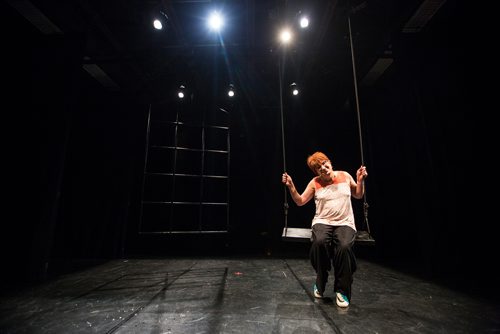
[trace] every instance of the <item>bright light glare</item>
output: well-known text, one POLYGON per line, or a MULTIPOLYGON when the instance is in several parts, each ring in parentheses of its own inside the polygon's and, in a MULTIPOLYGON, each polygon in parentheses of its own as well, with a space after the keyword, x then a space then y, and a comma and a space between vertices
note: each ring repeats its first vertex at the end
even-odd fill
POLYGON ((300 20, 300 24, 301 28, 307 28, 309 24, 309 21, 307 17, 302 17, 300 20))
POLYGON ((160 20, 156 19, 153 21, 153 25, 155 29, 160 30, 162 29, 162 24, 160 20))
POLYGON ((227 93, 229 97, 234 97, 235 93, 233 84, 231 84, 230 83, 229 88, 227 93))
POLYGON ((292 90, 292 94, 295 96, 298 95, 299 92, 297 88, 296 88, 292 90))
POLYGON ((183 99, 185 96, 184 92, 185 90, 185 86, 183 85, 182 84, 179 88, 177 95, 178 95, 179 99, 183 99))
POLYGON ((208 22, 209 28, 215 31, 219 31, 223 25, 224 23, 222 16, 217 12, 215 10, 210 16, 208 22))
POLYGON ((292 38, 292 33, 287 29, 286 29, 282 31, 280 35, 280 40, 284 43, 286 44, 290 42, 292 38))

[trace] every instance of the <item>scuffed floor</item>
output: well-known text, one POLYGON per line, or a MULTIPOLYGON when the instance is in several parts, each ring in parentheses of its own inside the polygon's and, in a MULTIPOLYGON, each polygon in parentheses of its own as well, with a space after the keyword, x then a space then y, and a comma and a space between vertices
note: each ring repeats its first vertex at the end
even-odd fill
POLYGON ((498 303, 479 299, 399 272, 389 268, 363 260, 358 260, 358 270, 355 274, 351 306, 346 309, 339 309, 333 301, 332 280, 328 284, 324 300, 317 300, 311 295, 315 276, 307 259, 237 258, 167 258, 163 259, 141 259, 115 260, 75 273, 67 274, 47 283, 19 291, 3 291, 0 303, 0 333, 178 333, 360 333, 500 333, 500 308, 498 303))

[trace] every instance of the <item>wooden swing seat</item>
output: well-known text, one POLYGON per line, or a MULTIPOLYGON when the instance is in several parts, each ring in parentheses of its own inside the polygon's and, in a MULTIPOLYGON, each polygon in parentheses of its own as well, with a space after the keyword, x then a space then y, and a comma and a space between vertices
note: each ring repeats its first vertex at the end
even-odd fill
MULTIPOLYGON (((285 227, 283 230, 282 238, 284 241, 297 242, 311 242, 311 237, 312 235, 311 228, 297 228, 285 227)), ((364 245, 368 245, 373 246, 375 245, 375 241, 371 235, 366 231, 358 231, 355 242, 355 244, 364 245)))

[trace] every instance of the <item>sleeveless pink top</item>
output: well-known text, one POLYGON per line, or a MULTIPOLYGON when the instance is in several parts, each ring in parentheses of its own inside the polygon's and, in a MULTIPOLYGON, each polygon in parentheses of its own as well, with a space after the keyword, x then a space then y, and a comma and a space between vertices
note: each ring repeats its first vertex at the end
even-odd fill
POLYGON ((324 224, 336 226, 348 226, 356 230, 351 199, 351 191, 349 179, 351 177, 348 173, 341 171, 336 171, 337 175, 333 179, 333 183, 325 186, 320 183, 319 177, 314 178, 315 192, 314 196, 316 208, 315 214, 312 221, 312 225, 317 224, 324 224))

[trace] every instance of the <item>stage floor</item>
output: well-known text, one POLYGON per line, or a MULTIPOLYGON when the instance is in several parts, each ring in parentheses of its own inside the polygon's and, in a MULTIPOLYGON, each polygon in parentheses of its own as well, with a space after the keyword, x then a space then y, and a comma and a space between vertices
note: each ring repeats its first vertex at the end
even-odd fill
POLYGON ((325 300, 317 300, 311 295, 315 276, 307 258, 250 258, 180 258, 115 260, 62 276, 37 286, 18 290, 3 286, 0 307, 0 333, 141 333, 250 333, 427 333, 500 333, 500 307, 497 302, 450 289, 366 260, 358 259, 358 269, 354 277, 352 302, 348 309, 338 309, 333 300, 332 281, 328 282, 325 300))

